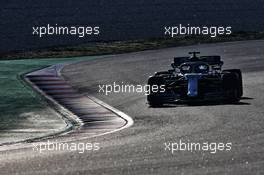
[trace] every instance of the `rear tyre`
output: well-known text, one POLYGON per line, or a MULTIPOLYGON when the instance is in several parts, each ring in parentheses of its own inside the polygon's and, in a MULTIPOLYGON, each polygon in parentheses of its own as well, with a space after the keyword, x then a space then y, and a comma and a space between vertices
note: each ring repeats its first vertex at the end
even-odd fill
POLYGON ((230 69, 226 70, 223 70, 223 73, 228 72, 234 73, 238 76, 238 80, 239 92, 239 96, 242 97, 243 95, 243 85, 242 74, 240 69, 230 69))
POLYGON ((228 94, 227 101, 231 103, 235 103, 240 101, 241 95, 242 94, 241 87, 242 89, 241 84, 238 74, 235 72, 227 71, 223 71, 223 73, 224 73, 222 77, 223 81, 223 88, 228 94))

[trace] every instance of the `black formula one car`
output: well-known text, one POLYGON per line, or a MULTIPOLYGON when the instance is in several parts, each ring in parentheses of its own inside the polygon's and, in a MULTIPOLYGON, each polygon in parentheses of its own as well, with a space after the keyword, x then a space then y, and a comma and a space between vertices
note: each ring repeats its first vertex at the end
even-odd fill
POLYGON ((240 69, 235 69, 221 70, 223 63, 221 60, 220 56, 197 56, 201 52, 190 52, 191 56, 189 57, 176 57, 171 65, 173 69, 167 71, 157 72, 152 76, 148 80, 148 84, 150 88, 150 92, 148 96, 147 95, 147 100, 150 106, 160 106, 167 103, 182 102, 207 101, 226 101, 230 103, 234 103, 239 101, 243 94, 242 77, 240 69))

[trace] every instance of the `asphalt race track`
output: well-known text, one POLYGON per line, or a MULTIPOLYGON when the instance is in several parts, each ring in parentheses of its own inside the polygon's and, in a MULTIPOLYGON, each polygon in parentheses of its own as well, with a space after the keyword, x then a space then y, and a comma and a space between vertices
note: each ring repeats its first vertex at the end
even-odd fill
POLYGON ((199 45, 133 53, 107 57, 66 66, 62 72, 64 77, 80 92, 94 96, 120 110, 132 117, 135 125, 122 131, 82 141, 84 142, 99 142, 101 148, 97 151, 86 152, 82 154, 67 151, 38 153, 29 148, 0 152, 0 174, 81 174, 207 174, 264 174, 264 86, 264 41, 245 41, 239 42, 199 45), (148 77, 156 71, 168 69, 174 56, 184 56, 188 51, 200 51, 203 55, 217 54, 221 55, 225 63, 223 68, 239 68, 243 71, 244 95, 240 103, 236 104, 199 104, 194 106, 182 105, 173 105, 160 108, 148 108, 144 94, 136 93, 118 93, 106 95, 98 92, 98 85, 110 84, 114 82, 144 85, 148 77), (207 151, 176 151, 172 153, 165 149, 164 143, 174 143, 180 140, 197 143, 206 142, 226 143, 231 142, 233 148, 229 151, 219 151, 214 154, 207 151))

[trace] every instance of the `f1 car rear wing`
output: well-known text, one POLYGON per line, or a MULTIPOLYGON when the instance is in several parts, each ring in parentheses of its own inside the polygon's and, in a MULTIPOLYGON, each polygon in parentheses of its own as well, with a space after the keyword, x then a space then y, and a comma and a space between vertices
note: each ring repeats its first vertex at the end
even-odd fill
MULTIPOLYGON (((223 65, 223 61, 221 61, 221 57, 219 56, 201 56, 199 57, 199 61, 200 61, 204 62, 210 65, 218 65, 222 66, 223 65)), ((193 62, 190 59, 190 57, 175 57, 174 59, 174 63, 173 63, 175 67, 177 67, 184 63, 189 62, 193 62)))
POLYGON ((212 65, 221 65, 222 66, 223 65, 223 61, 221 61, 221 57, 219 56, 201 56, 200 59, 200 61, 206 62, 207 64, 212 65))

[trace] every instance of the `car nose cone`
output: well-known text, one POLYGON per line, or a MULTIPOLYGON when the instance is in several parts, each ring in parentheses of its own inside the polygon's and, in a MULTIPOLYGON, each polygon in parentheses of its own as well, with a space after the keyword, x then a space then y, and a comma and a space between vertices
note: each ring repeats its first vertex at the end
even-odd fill
POLYGON ((188 90, 187 95, 190 97, 194 97, 198 96, 198 81, 201 77, 203 75, 199 74, 186 74, 184 75, 186 80, 188 80, 188 90))

